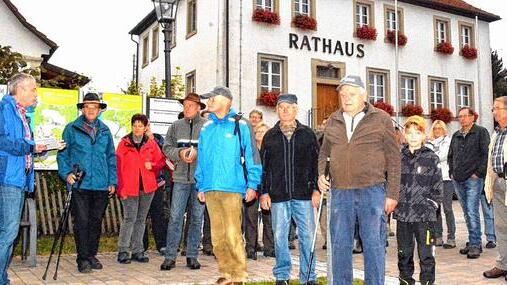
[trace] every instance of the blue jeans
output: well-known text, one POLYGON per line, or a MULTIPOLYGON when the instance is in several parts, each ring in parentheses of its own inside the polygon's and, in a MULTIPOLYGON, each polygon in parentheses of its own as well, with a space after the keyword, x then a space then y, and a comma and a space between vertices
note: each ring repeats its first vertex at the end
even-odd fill
POLYGON ((18 233, 20 222, 22 209, 24 201, 24 193, 23 189, 11 186, 0 185, 0 269, 1 271, 0 284, 10 284, 7 273, 7 270, 10 262, 10 258, 13 248, 13 243, 18 233))
POLYGON ((165 256, 165 259, 175 260, 177 255, 177 250, 180 243, 184 216, 188 201, 190 200, 190 210, 186 217, 190 220, 187 241, 186 258, 196 258, 198 255, 198 248, 200 244, 202 236, 202 231, 203 217, 205 205, 198 200, 197 195, 197 191, 194 184, 174 183, 172 194, 170 210, 170 219, 167 232, 167 244, 165 256))
POLYGON ((359 233, 362 241, 364 253, 365 284, 372 285, 384 285, 385 275, 386 216, 384 212, 385 196, 386 198, 384 186, 382 184, 360 189, 345 190, 341 189, 332 189, 330 205, 330 232, 332 256, 332 264, 333 284, 348 285, 353 284, 353 271, 352 254, 355 224, 357 219, 359 226, 359 233))
POLYGON ((481 196, 481 206, 484 219, 484 229, 487 241, 491 241, 496 242, 495 226, 494 217, 494 208, 493 203, 489 204, 487 202, 484 191, 482 191, 481 196))
MULTIPOLYGON (((288 245, 289 230, 291 223, 291 217, 295 221, 297 228, 299 247, 299 258, 300 266, 299 271, 299 276, 301 284, 305 283, 308 271, 308 266, 311 253, 313 234, 316 229, 314 217, 314 209, 311 204, 311 200, 291 200, 286 202, 272 203, 271 214, 273 232, 275 244, 276 263, 273 269, 273 274, 277 280, 289 280, 291 275, 291 258, 288 245)), ((311 268, 309 281, 316 280, 315 268, 316 258, 314 257, 311 268)))
POLYGON ((479 208, 480 206, 481 193, 483 192, 484 180, 485 179, 479 178, 476 179, 470 178, 462 182, 454 181, 455 185, 456 192, 463 210, 468 231, 469 237, 469 246, 477 247, 481 247, 481 228, 479 208))

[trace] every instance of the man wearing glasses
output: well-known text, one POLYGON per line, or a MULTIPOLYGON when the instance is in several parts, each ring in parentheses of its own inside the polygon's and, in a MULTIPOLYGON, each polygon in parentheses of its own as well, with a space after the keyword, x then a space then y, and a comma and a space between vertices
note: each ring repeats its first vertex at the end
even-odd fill
POLYGON ((494 232, 494 225, 492 204, 488 204, 483 193, 484 181, 486 174, 488 154, 488 147, 490 140, 488 131, 484 128, 475 124, 475 113, 473 109, 469 107, 462 107, 459 111, 458 118, 461 125, 461 129, 455 132, 452 137, 448 155, 449 171, 450 178, 454 181, 460 203, 463 209, 464 214, 469 236, 469 240, 464 248, 460 249, 460 253, 471 259, 479 258, 482 251, 481 236, 481 229, 479 208, 482 202, 483 212, 485 218, 487 241, 486 248, 492 248, 496 246, 496 238, 494 232))

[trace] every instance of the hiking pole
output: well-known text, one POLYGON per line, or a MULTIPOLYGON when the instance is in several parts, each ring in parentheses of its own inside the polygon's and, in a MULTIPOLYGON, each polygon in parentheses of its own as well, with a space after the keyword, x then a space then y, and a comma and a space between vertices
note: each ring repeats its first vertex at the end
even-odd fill
MULTIPOLYGON (((50 254, 42 280, 46 280, 47 275, 50 264, 57 244, 59 243, 60 245, 55 273, 52 279, 56 280, 58 268, 63 246, 64 239, 66 228, 66 224, 69 216, 72 196, 72 187, 74 187, 67 182, 66 189, 68 193, 65 203, 64 209, 59 224, 56 236, 54 238, 50 254)), ((84 175, 84 171, 80 170, 79 165, 75 164, 73 167, 72 175, 73 173, 76 177, 75 182, 77 184, 79 190, 81 179, 84 175)))
MULTIPOLYGON (((324 194, 325 193, 321 193, 320 200, 318 208, 317 217, 315 225, 315 230, 313 234, 313 238, 312 242, 311 251, 306 278, 306 282, 304 283, 309 283, 310 274, 312 266, 315 253, 315 246, 317 235, 318 224, 320 223, 320 220, 322 209, 324 194)), ((329 176, 330 166, 330 157, 327 157, 326 161, 325 172, 325 176, 327 180, 329 176)), ((326 236, 325 239, 327 238, 326 236)))

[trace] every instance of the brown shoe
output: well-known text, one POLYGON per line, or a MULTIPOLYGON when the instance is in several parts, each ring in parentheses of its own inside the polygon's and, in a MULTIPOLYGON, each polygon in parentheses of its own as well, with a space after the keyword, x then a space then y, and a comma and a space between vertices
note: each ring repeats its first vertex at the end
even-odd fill
POLYGON ((483 276, 487 278, 498 278, 507 275, 507 271, 500 269, 496 267, 493 268, 487 271, 483 272, 483 276))
POLYGON ((216 282, 215 284, 218 285, 232 285, 233 283, 232 281, 223 277, 220 277, 216 282))

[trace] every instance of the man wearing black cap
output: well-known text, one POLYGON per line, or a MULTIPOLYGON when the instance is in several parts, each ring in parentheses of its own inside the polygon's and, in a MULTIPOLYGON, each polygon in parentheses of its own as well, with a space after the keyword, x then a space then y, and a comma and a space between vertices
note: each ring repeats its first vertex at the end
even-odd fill
POLYGON ((184 118, 178 120, 171 125, 168 130, 163 150, 165 154, 175 165, 175 169, 173 173, 173 179, 174 183, 170 209, 170 219, 167 231, 167 243, 164 263, 160 266, 161 270, 169 270, 175 267, 175 262, 180 241, 185 211, 187 207, 188 202, 190 206, 186 216, 190 223, 188 232, 186 253, 187 261, 187 266, 191 269, 199 269, 200 265, 197 259, 199 246, 201 241, 204 206, 197 198, 194 175, 196 164, 197 152, 199 135, 202 127, 206 120, 200 116, 200 111, 207 106, 201 102, 198 94, 190 93, 183 99, 178 101, 183 104, 183 110, 184 118))
POLYGON ((108 204, 108 196, 113 195, 117 184, 116 159, 114 142, 110 130, 103 122, 98 119, 99 114, 106 109, 107 105, 99 100, 99 96, 93 93, 89 93, 84 96, 83 102, 76 105, 83 114, 66 126, 63 132, 63 139, 67 144, 67 148, 58 152, 57 159, 59 176, 72 186, 76 183, 76 177, 72 172, 73 166, 77 164, 85 173, 80 182, 79 190, 73 190, 71 209, 74 220, 74 234, 76 245, 78 270, 82 273, 88 273, 95 269, 102 269, 102 265, 96 257, 100 238, 102 219, 108 204))
POLYGON ((197 165, 195 176, 200 201, 205 202, 210 216, 213 250, 217 260, 221 277, 216 283, 221 284, 229 284, 233 282, 245 282, 247 277, 245 249, 241 231, 242 200, 249 202, 256 198, 256 190, 261 181, 262 167, 250 126, 245 119, 239 119, 236 113, 231 107, 233 97, 229 89, 225 87, 216 87, 210 93, 200 96, 208 100, 209 119, 203 126, 199 138, 197 165))
POLYGON ((292 218, 296 223, 298 229, 299 243, 299 256, 300 270, 299 277, 301 284, 315 284, 316 277, 315 270, 315 258, 312 263, 309 277, 307 277, 311 251, 313 233, 315 230, 314 211, 312 207, 317 207, 320 199, 320 193, 317 187, 317 166, 319 147, 317 139, 312 129, 300 123, 296 118, 298 110, 297 97, 292 94, 284 94, 279 96, 276 108, 279 120, 274 127, 267 132, 263 140, 261 151, 261 156, 263 163, 263 175, 261 191, 261 207, 265 210, 271 210, 272 218, 272 224, 275 240, 275 249, 276 263, 273 269, 273 273, 276 279, 276 284, 289 284, 291 273, 291 258, 288 243, 289 230, 292 218))

